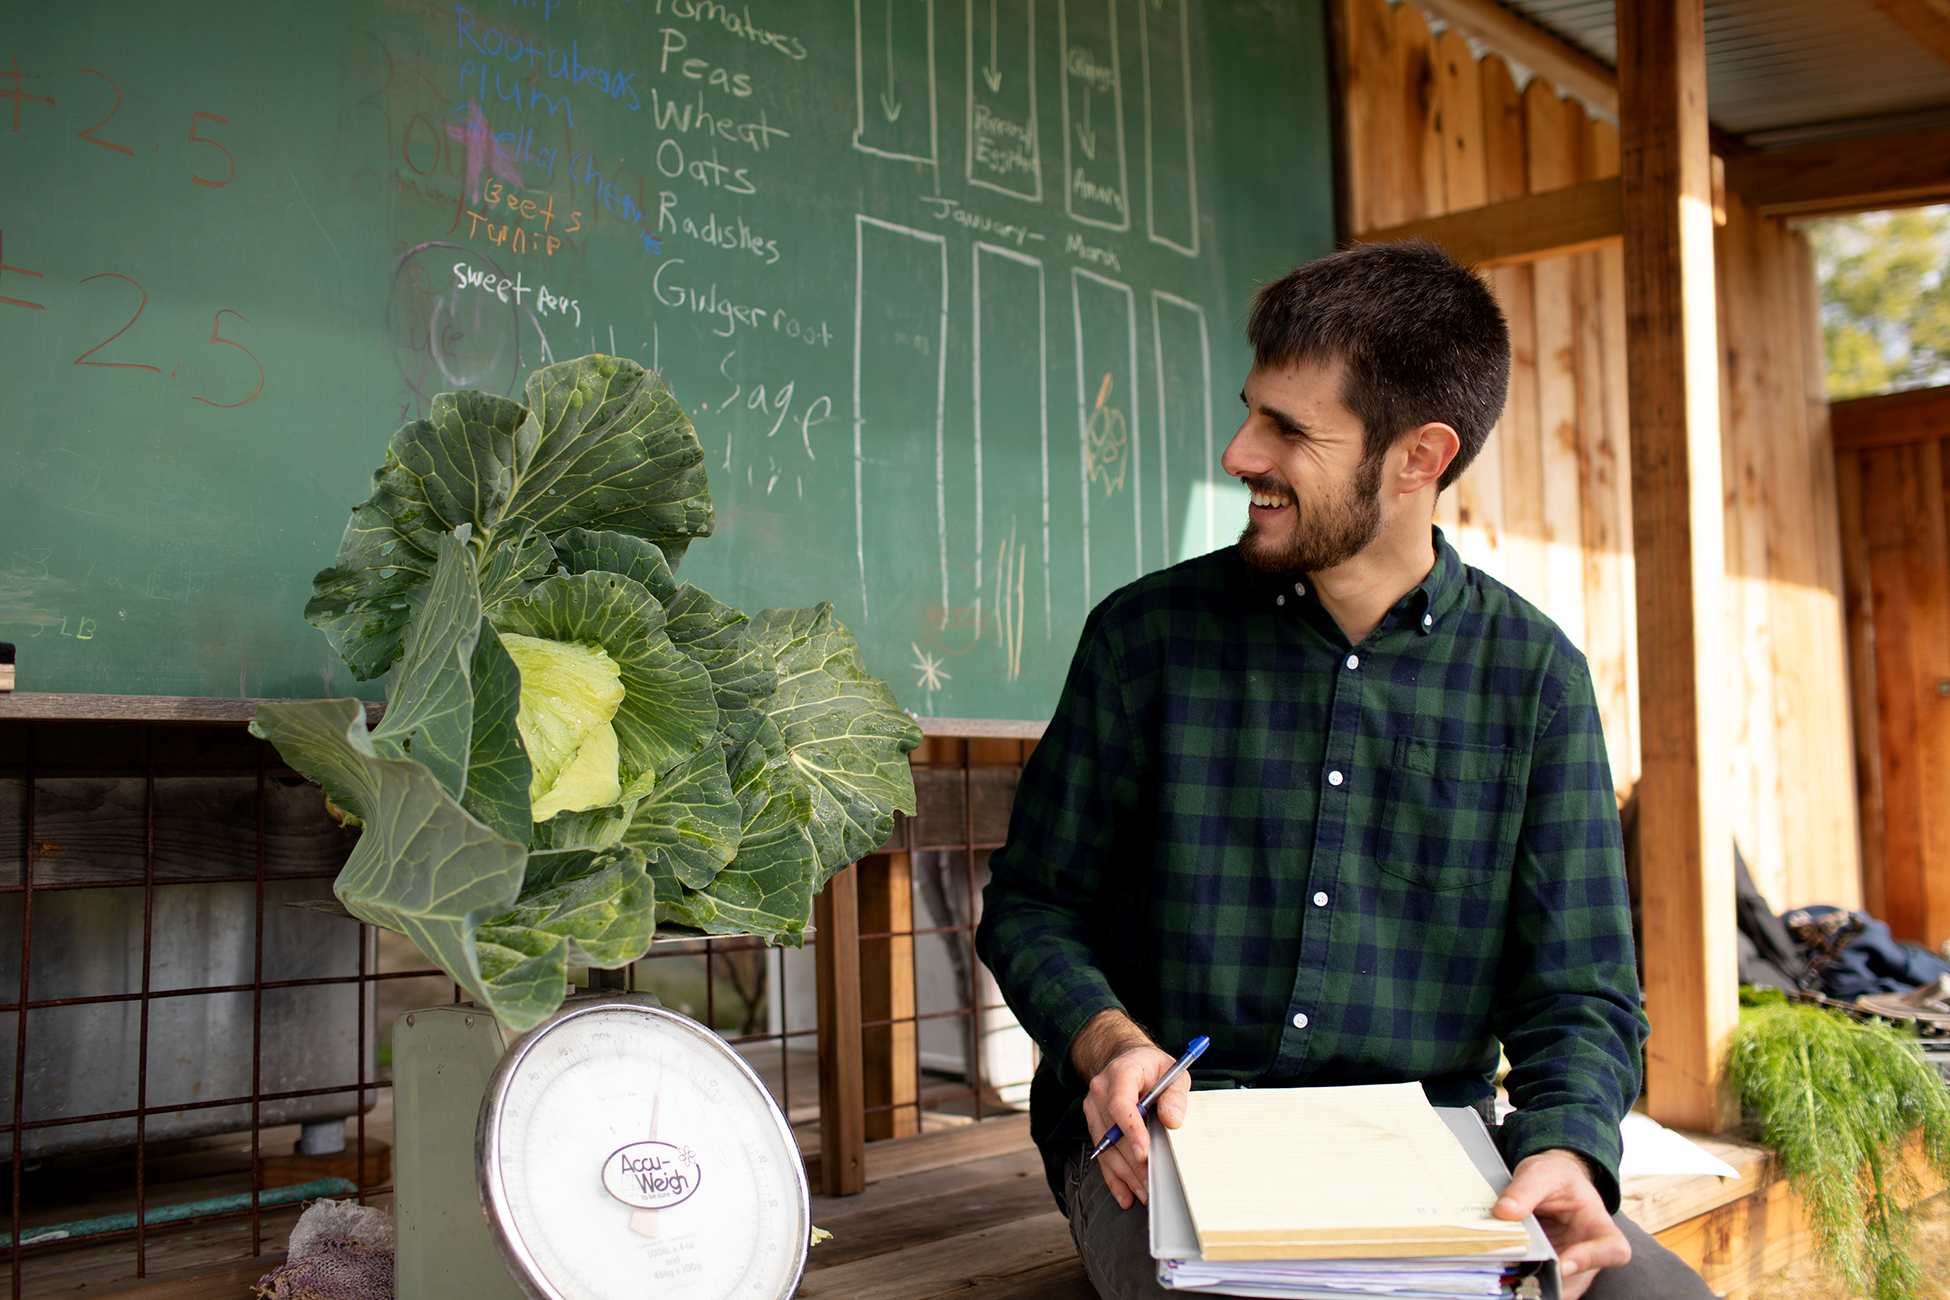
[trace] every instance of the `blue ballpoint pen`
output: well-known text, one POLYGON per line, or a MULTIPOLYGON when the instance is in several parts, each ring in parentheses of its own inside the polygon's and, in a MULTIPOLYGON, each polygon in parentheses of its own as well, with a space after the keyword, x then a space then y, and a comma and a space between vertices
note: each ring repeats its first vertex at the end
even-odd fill
MULTIPOLYGON (((1147 1115, 1155 1102, 1178 1076, 1185 1071, 1209 1046, 1210 1040, 1208 1036, 1201 1036, 1191 1041, 1187 1050, 1139 1103, 1140 1115, 1147 1115)), ((1089 1159, 1093 1161, 1123 1137, 1122 1128, 1114 1124, 1091 1153, 1089 1159)))

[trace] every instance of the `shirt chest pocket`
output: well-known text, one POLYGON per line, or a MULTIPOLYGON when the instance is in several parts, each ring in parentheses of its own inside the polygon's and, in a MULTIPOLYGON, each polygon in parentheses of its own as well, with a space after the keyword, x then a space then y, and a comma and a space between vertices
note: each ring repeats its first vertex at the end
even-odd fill
POLYGON ((1459 891, 1483 884, 1507 868, 1523 812, 1525 777, 1523 758, 1515 751, 1496 747, 1439 744, 1405 737, 1396 744, 1376 839, 1377 866, 1385 875, 1420 889, 1436 892, 1459 891))

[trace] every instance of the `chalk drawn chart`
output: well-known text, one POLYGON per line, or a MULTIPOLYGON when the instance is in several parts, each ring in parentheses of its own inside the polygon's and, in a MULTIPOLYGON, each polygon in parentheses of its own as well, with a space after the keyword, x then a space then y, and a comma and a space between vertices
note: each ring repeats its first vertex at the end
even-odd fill
POLYGON ((1066 211, 1074 220, 1116 232, 1130 227, 1128 168, 1125 143, 1123 79, 1119 45, 1118 0, 1057 0, 1062 71, 1066 211))
POLYGON ((1248 361, 1237 327, 1253 286, 1332 246, 1324 29, 1320 5, 1237 0, 369 0, 280 8, 223 0, 159 7, 107 1, 23 10, 0 25, 0 428, 0 638, 19 642, 24 689, 206 695, 362 694, 301 613, 392 431, 456 387, 516 395, 535 367, 597 350, 630 357, 665 374, 705 444, 719 531, 685 558, 682 575, 747 609, 831 599, 906 707, 923 716, 1047 718, 1088 610, 1120 585, 1236 536, 1238 499, 1218 468, 1248 361))
POLYGON ((1037 84, 1035 60, 1035 0, 967 0, 967 103, 966 178, 969 184, 1039 203, 1042 197, 1041 132, 1037 117, 1037 84))

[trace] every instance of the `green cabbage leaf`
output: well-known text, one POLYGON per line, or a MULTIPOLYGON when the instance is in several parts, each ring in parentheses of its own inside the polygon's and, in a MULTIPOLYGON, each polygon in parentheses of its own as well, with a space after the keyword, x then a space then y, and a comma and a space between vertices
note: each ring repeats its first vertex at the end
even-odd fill
POLYGON ((400 932, 512 1029, 532 1028, 560 1004, 569 965, 616 967, 638 959, 658 932, 753 935, 800 943, 818 890, 833 872, 882 844, 914 795, 905 757, 921 737, 828 605, 747 615, 675 576, 675 563, 713 524, 702 453, 691 425, 660 379, 625 359, 594 355, 535 371, 520 403, 476 392, 443 394, 390 441, 370 499, 354 510, 333 565, 317 575, 308 615, 361 679, 389 674, 385 712, 371 729, 358 700, 266 702, 251 726, 365 828, 334 889, 353 916, 400 932))

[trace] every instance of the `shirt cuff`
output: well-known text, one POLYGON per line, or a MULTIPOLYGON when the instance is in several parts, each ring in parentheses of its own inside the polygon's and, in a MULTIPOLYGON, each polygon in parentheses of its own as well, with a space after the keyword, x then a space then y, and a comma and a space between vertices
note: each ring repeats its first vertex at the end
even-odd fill
POLYGON ((1622 1151, 1617 1123, 1592 1108, 1555 1107, 1536 1111, 1517 1110, 1506 1116, 1502 1128, 1504 1154, 1512 1169, 1525 1158, 1553 1148, 1574 1152, 1585 1160, 1608 1215, 1619 1211, 1621 1191, 1617 1170, 1622 1151))
POLYGON ((1077 1036, 1093 1017, 1105 1010, 1118 1010, 1128 1014, 1122 1002, 1107 990, 1097 997, 1075 1004, 1058 1018, 1054 1038, 1062 1044, 1057 1063, 1057 1078, 1066 1090, 1077 1092, 1087 1091, 1089 1080, 1079 1075, 1074 1069, 1071 1058, 1071 1050, 1077 1036))

